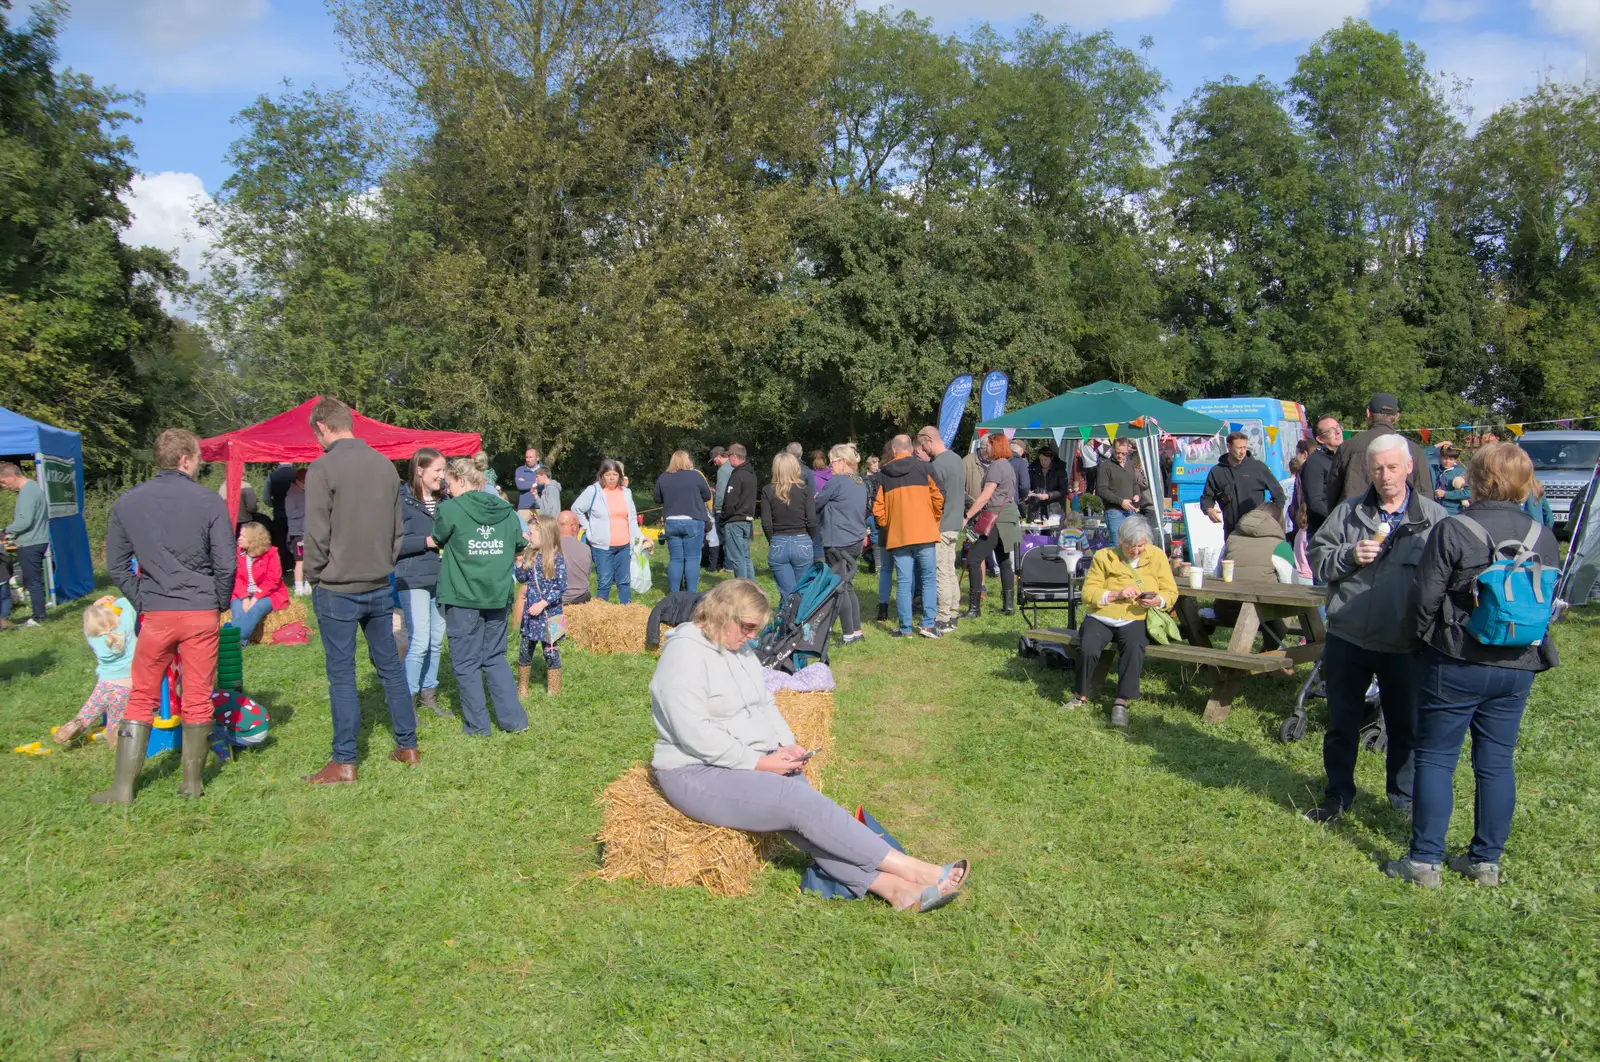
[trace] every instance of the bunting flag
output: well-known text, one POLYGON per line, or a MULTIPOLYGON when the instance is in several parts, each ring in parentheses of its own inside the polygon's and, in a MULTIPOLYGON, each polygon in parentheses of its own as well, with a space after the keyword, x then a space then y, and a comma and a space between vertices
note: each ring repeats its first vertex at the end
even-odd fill
POLYGON ((1554 422, 1564 430, 1571 430, 1573 423, 1573 419, 1562 419, 1554 422))
POLYGON ((1424 443, 1429 443, 1433 429, 1423 428, 1425 429, 1418 429, 1418 432, 1424 443))
MULTIPOLYGON (((1557 427, 1563 430, 1572 430, 1575 425, 1600 420, 1600 414, 1547 420, 1518 422, 1514 425, 1507 424, 1503 429, 1495 422, 1470 423, 1464 422, 1453 425, 1436 426, 1424 428, 1404 427, 1397 429, 1404 433, 1415 433, 1426 441, 1432 433, 1452 431, 1472 435, 1493 431, 1508 433, 1516 436, 1545 425, 1557 427)), ((1345 431, 1346 439, 1355 432, 1345 431)))
POLYGON ((1106 432, 1108 440, 1115 441, 1119 425, 1115 423, 1108 423, 1103 426, 1106 432))
POLYGON ((1235 422, 1229 422, 1228 429, 1230 433, 1241 433, 1245 431, 1245 426, 1243 423, 1235 422))
POLYGON ((1514 437, 1521 437, 1524 433, 1524 425, 1521 423, 1516 423, 1512 424, 1507 424, 1507 429, 1514 437))
POLYGON ((1146 425, 1146 418, 1143 416, 1129 422, 1129 426, 1136 429, 1144 429, 1146 425))
POLYGON ((1055 445, 1059 451, 1064 433, 1064 429, 1060 427, 1053 427, 1049 429, 1053 437, 1055 445))
POLYGON ((1264 428, 1270 443, 1275 443, 1280 429, 1276 426, 1268 426, 1264 428))
POLYGON ((1012 440, 1017 430, 1016 428, 1012 427, 1002 429, 1008 440, 1012 440))
POLYGON ((1089 441, 1092 436, 1092 427, 1088 426, 1080 426, 1078 430, 1082 440, 1085 441, 1089 441))

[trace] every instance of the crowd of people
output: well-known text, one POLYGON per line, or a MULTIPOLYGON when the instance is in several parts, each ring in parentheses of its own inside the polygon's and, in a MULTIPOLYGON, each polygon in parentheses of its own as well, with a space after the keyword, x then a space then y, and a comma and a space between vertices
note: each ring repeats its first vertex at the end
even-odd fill
MULTIPOLYGON (((526 730, 534 664, 543 664, 546 695, 560 696, 564 609, 593 599, 630 601, 630 571, 647 543, 623 465, 607 457, 568 509, 538 450, 530 447, 508 493, 496 488, 485 454, 451 460, 429 447, 414 452, 402 480, 393 463, 353 435, 350 409, 325 397, 309 417, 324 455, 307 468, 279 467, 267 481, 272 515, 258 514, 251 496, 231 515, 218 494, 198 486, 199 441, 185 430, 164 431, 154 447, 157 475, 116 500, 107 533, 106 565, 120 593, 86 609, 83 629, 97 660, 97 686, 57 739, 70 741, 103 716, 116 754, 113 783, 95 802, 132 802, 166 666, 180 652, 186 676, 214 673, 222 617, 246 638, 272 612, 308 592, 324 650, 333 736, 329 760, 307 783, 354 783, 360 712, 354 672, 358 629, 385 696, 397 763, 418 765, 417 710, 449 714, 438 698, 439 669, 447 641, 465 734, 526 730), (401 652, 393 620, 397 607, 406 633, 401 652)), ((981 613, 988 572, 999 572, 1003 616, 1013 614, 1022 516, 1059 512, 1080 493, 1052 448, 1030 465, 1024 447, 996 432, 961 458, 931 425, 891 440, 866 462, 849 442, 807 455, 798 442, 774 454, 763 486, 741 442, 711 450, 709 475, 679 449, 653 486, 668 554, 666 590, 698 594, 702 568, 730 572, 670 637, 650 691, 659 737, 655 764, 664 795, 686 815, 715 824, 791 833, 848 890, 930 910, 960 891, 966 862, 937 866, 887 852, 797 774, 806 757, 774 709, 749 647, 774 610, 756 583, 750 545, 758 519, 779 604, 819 562, 840 576, 842 644, 865 638, 854 576, 865 560, 879 576, 878 616, 893 637, 940 638, 981 613), (963 566, 970 585, 964 610, 958 584, 963 566)), ((1538 520, 1536 481, 1527 454, 1509 443, 1481 447, 1465 469, 1453 450, 1430 476, 1416 445, 1399 434, 1394 399, 1378 394, 1368 406, 1369 428, 1347 441, 1335 417, 1318 418, 1296 461, 1288 495, 1237 435, 1207 481, 1202 508, 1221 525, 1239 578, 1289 582, 1301 575, 1327 587, 1325 796, 1305 817, 1326 824, 1347 813, 1356 796, 1354 769, 1369 685, 1376 680, 1387 730, 1386 797, 1414 821, 1411 849, 1384 870, 1428 887, 1439 885, 1454 768, 1465 733, 1472 733, 1478 789, 1474 842, 1451 865, 1476 881, 1496 882, 1515 799, 1510 757, 1534 674, 1556 664, 1554 644, 1489 645, 1469 633, 1477 579, 1506 543, 1520 543, 1546 567, 1560 565, 1554 536, 1538 520)), ((1173 607, 1178 593, 1148 476, 1119 439, 1093 477, 1115 545, 1095 552, 1084 579, 1075 707, 1088 704, 1091 678, 1109 649, 1120 661, 1110 724, 1123 728, 1138 697, 1150 622, 1173 607)), ((177 708, 184 731, 180 793, 200 796, 212 711, 209 682, 185 681, 177 708)), ((18 545, 31 533, 35 499, 18 500, 18 545)), ((1267 649, 1285 644, 1285 624, 1264 615, 1267 649)), ((21 478, 15 466, 0 465, 0 484, 21 478)))

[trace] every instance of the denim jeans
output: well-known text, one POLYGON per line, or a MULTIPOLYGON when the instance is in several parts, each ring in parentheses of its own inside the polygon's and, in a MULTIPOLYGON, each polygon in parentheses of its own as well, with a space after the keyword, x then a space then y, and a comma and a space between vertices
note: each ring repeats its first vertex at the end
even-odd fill
POLYGON ((778 587, 780 609, 812 564, 813 544, 811 538, 805 535, 780 535, 769 539, 768 563, 778 587))
POLYGON ((258 599, 248 611, 242 607, 242 599, 237 598, 232 600, 230 607, 232 625, 239 630, 239 637, 241 646, 248 643, 256 627, 273 609, 271 600, 266 598, 258 599))
POLYGON ((822 543, 821 531, 820 526, 811 536, 813 547, 812 561, 815 563, 821 562, 826 563, 825 556, 825 548, 822 543))
POLYGON ((343 593, 316 586, 311 597, 325 654, 325 664, 333 726, 332 760, 344 764, 355 764, 361 711, 356 682, 355 653, 357 628, 366 636, 369 659, 377 673, 385 695, 396 747, 402 749, 416 749, 416 719, 392 629, 392 590, 388 586, 360 593, 343 593))
POLYGON ((724 524, 722 529, 724 544, 724 558, 726 566, 731 570, 735 578, 754 580, 755 574, 751 551, 752 525, 749 521, 737 521, 724 524))
POLYGON ((405 619, 408 643, 405 659, 405 674, 409 692, 414 696, 424 689, 437 688, 439 670, 446 633, 445 620, 433 588, 399 590, 399 595, 405 619))
POLYGON ((911 634, 913 629, 912 603, 915 593, 914 586, 920 589, 923 605, 922 626, 931 629, 935 624, 937 600, 936 583, 936 543, 900 546, 889 551, 896 574, 896 598, 899 626, 902 633, 911 634))
POLYGON ((1462 662, 1447 657, 1430 647, 1423 650, 1419 691, 1411 859, 1437 864, 1444 860, 1446 835, 1454 804, 1453 779, 1465 735, 1472 734, 1472 766, 1475 780, 1474 835, 1466 853, 1472 862, 1499 863, 1508 837, 1516 801, 1513 754, 1519 735, 1520 724, 1535 672, 1462 662))
POLYGON ((526 714, 517 697, 516 682, 506 657, 508 648, 508 607, 484 610, 446 605, 444 612, 463 723, 463 733, 475 736, 490 736, 490 721, 485 701, 485 682, 498 724, 509 733, 524 730, 529 726, 526 714))
POLYGON ((1355 770, 1360 732, 1366 712, 1365 695, 1372 678, 1377 679, 1381 693, 1381 708, 1387 731, 1386 790, 1390 799, 1409 805, 1413 794, 1413 750, 1417 713, 1418 662, 1414 654, 1370 651, 1332 634, 1326 640, 1322 661, 1329 720, 1324 739, 1323 759, 1327 776, 1327 799, 1338 799, 1342 807, 1350 808, 1356 796, 1355 770))
POLYGON ((0 582, 0 619, 9 619, 12 611, 12 594, 8 580, 7 582, 0 582))
POLYGON ((612 547, 590 546, 592 563, 596 576, 595 599, 609 601, 611 585, 616 582, 619 602, 626 604, 631 602, 631 552, 629 544, 612 547))
POLYGON ((705 525, 703 521, 679 519, 667 519, 665 523, 665 538, 669 557, 666 593, 671 593, 682 589, 697 593, 698 588, 701 554, 705 537, 705 525))
POLYGON ((46 617, 47 592, 45 582, 45 559, 48 548, 47 544, 17 547, 16 564, 20 572, 22 584, 28 595, 31 606, 31 619, 43 623, 46 617))
POLYGON ((1120 508, 1107 507, 1104 512, 1105 523, 1113 546, 1117 545, 1119 528, 1129 514, 1120 508))
POLYGON ((878 601, 880 605, 889 603, 894 582, 894 563, 886 547, 876 542, 873 546, 875 562, 878 570, 878 601))

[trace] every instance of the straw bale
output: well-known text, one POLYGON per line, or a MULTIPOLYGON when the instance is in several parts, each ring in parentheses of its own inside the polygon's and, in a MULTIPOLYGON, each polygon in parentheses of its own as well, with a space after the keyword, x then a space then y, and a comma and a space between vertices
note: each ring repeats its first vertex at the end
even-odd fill
POLYGON ((301 600, 291 597, 287 608, 272 611, 259 623, 252 634, 251 644, 260 644, 267 642, 276 631, 285 626, 295 623, 306 623, 308 619, 307 608, 301 600))
POLYGON ((583 604, 563 606, 563 612, 568 624, 567 638, 576 646, 595 653, 643 652, 650 609, 642 604, 613 604, 606 601, 594 600, 583 604))
MULTIPOLYGON (((672 808, 661 794, 648 765, 636 764, 605 789, 598 802, 604 809, 599 839, 603 847, 603 864, 598 876, 609 881, 630 879, 667 887, 700 886, 717 895, 729 896, 746 894, 756 873, 783 849, 780 837, 700 824, 672 808)), ((798 742, 808 748, 824 747, 825 751, 808 762, 805 772, 812 785, 820 788, 820 771, 831 741, 832 694, 782 692, 774 695, 798 742)))

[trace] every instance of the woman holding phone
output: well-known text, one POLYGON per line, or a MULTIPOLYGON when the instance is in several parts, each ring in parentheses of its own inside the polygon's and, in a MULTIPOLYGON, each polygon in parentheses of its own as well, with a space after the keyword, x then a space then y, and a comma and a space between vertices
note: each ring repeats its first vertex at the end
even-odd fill
POLYGON ((1124 727, 1128 724, 1127 705, 1139 696, 1144 650, 1147 646, 1146 615, 1151 609, 1167 609, 1177 600, 1177 588, 1168 561, 1160 549, 1151 545, 1151 529, 1141 516, 1127 516, 1118 528, 1118 546, 1097 551, 1080 592, 1087 609, 1080 629, 1077 695, 1073 707, 1087 706, 1090 682, 1103 652, 1115 641, 1118 653, 1119 679, 1110 719, 1113 727, 1124 727))
POLYGON ((689 818, 712 825, 758 832, 780 832, 795 846, 812 855, 820 868, 859 898, 869 892, 900 908, 928 912, 955 899, 965 882, 969 866, 964 859, 938 866, 903 854, 837 804, 810 787, 800 768, 817 751, 800 748, 766 686, 760 664, 749 643, 766 625, 771 609, 764 593, 750 580, 727 580, 710 591, 695 609, 693 621, 672 629, 650 685, 651 709, 658 734, 652 764, 660 790, 670 804, 689 818))

